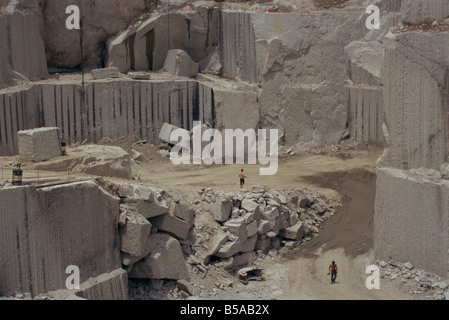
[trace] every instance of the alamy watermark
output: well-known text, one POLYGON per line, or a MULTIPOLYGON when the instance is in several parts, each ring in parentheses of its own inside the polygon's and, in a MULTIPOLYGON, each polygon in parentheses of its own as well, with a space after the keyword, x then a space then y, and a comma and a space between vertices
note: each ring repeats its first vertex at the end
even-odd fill
POLYGON ((245 164, 246 157, 249 165, 254 165, 258 162, 262 165, 270 165, 267 167, 262 167, 258 170, 260 175, 273 175, 277 173, 278 169, 278 149, 279 133, 277 129, 270 129, 268 138, 266 129, 259 129, 257 135, 255 129, 249 129, 245 131, 241 129, 225 129, 223 135, 218 129, 208 129, 202 132, 201 122, 194 121, 192 133, 183 129, 176 129, 171 133, 170 140, 175 141, 180 141, 171 149, 170 158, 173 164, 177 165, 184 164, 204 164, 209 165, 234 164, 235 157, 235 164, 245 164), (203 142, 209 143, 202 150, 203 142))
POLYGON ((79 30, 80 28, 80 10, 78 6, 75 5, 71 5, 66 8, 66 14, 70 14, 70 15, 66 20, 66 27, 69 31, 74 29, 79 30))
POLYGON ((365 23, 366 27, 370 30, 376 30, 380 29, 380 8, 375 5, 371 5, 366 8, 365 14, 370 14, 365 23))
POLYGON ((79 290, 80 288, 80 271, 78 267, 74 265, 71 265, 66 268, 65 273, 67 274, 71 274, 66 280, 65 284, 67 289, 70 290, 75 290, 73 289, 79 290))
POLYGON ((365 282, 365 284, 366 288, 370 290, 374 289, 379 290, 380 288, 380 271, 378 266, 374 265, 370 265, 366 267, 365 273, 370 274, 367 278, 365 282))

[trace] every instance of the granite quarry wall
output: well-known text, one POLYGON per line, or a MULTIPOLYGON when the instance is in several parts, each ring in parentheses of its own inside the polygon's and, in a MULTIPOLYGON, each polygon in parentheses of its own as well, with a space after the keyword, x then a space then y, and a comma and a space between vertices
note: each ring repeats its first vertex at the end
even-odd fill
MULTIPOLYGON (((90 181, 47 187, 5 187, 0 190, 1 205, 0 210, 1 245, 0 254, 0 294, 11 295, 28 292, 34 295, 45 292, 65 288, 65 281, 69 275, 64 273, 68 266, 75 265, 80 268, 80 282, 83 283, 104 273, 108 273, 121 268, 119 245, 119 235, 117 227, 119 218, 119 199, 108 194, 94 182, 90 181)), ((127 298, 119 295, 115 298, 127 298)))
MULTIPOLYGON (((383 128, 387 146, 377 164, 378 170, 377 190, 374 221, 375 241, 375 254, 379 259, 409 261, 415 265, 443 276, 447 275, 449 264, 449 240, 448 221, 449 217, 447 189, 448 185, 447 175, 449 138, 448 61, 448 45, 449 35, 448 30, 436 33, 431 32, 402 31, 405 27, 398 27, 386 35, 384 46, 385 51, 382 67, 383 97, 385 116, 383 128)), ((447 2, 403 1, 403 7, 410 10, 403 10, 404 21, 415 23, 432 21, 432 25, 437 26, 448 14, 447 2), (416 10, 417 6, 423 11, 416 10)))
MULTIPOLYGON (((230 97, 237 91, 241 98, 235 102, 245 104, 244 92, 256 93, 248 107, 251 114, 259 113, 249 127, 276 128, 280 130, 282 144, 290 147, 295 145, 318 146, 337 143, 348 136, 358 141, 385 143, 382 132, 383 115, 383 101, 380 80, 380 64, 383 48, 383 38, 389 27, 396 25, 401 13, 395 1, 382 6, 381 30, 368 30, 364 25, 366 17, 356 10, 344 10, 301 13, 277 13, 225 10, 209 5, 195 7, 195 10, 183 8, 167 10, 154 9, 151 2, 133 1, 131 12, 136 16, 149 8, 154 10, 133 22, 128 11, 116 24, 102 33, 92 31, 93 37, 86 37, 86 68, 97 66, 93 61, 104 55, 104 65, 118 68, 123 73, 130 71, 160 71, 169 49, 183 49, 200 65, 200 72, 227 79, 237 79, 232 90, 227 90, 228 84, 211 86, 230 97), (101 54, 95 47, 102 43, 104 47, 101 54)), ((36 83, 30 88, 0 94, 0 118, 1 128, 0 155, 17 154, 16 134, 18 130, 50 125, 59 127, 66 141, 73 142, 86 140, 97 141, 103 137, 116 137, 126 134, 133 134, 157 143, 157 131, 163 123, 160 119, 188 129, 193 120, 203 120, 212 127, 236 129, 239 124, 231 121, 234 110, 231 103, 216 98, 210 87, 197 79, 174 81, 170 79, 165 84, 153 82, 126 83, 107 80, 88 84, 85 89, 86 102, 81 106, 81 88, 79 84, 50 82, 36 83), (225 124, 219 119, 215 107, 221 102, 221 119, 228 119, 225 124), (195 108, 204 113, 203 118, 192 112, 195 108)), ((49 67, 62 66, 65 59, 71 68, 79 64, 79 41, 67 41, 65 48, 61 47, 62 38, 58 36, 39 42, 39 55, 28 57, 28 66, 41 66, 46 51, 49 67)), ((33 29, 46 31, 46 35, 56 33, 49 27, 65 20, 65 15, 57 13, 58 3, 50 1, 45 7, 43 27, 33 29)), ((88 25, 95 30, 100 30, 101 19, 88 25)), ((45 68, 36 75, 47 76, 45 68)), ((3 83, 15 82, 8 77, 3 83)), ((9 64, 3 64, 0 68, 9 68, 9 64)), ((91 6, 83 10, 97 10, 91 6)), ((33 39, 43 37, 30 35, 33 39)))

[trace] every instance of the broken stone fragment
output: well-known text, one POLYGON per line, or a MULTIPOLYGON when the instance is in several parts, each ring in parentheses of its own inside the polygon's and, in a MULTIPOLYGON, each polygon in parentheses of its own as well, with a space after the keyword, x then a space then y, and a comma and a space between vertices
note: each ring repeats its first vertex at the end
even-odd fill
POLYGON ((154 226, 156 228, 160 231, 166 232, 170 234, 178 239, 185 240, 188 238, 190 227, 189 223, 174 216, 174 215, 167 214, 165 215, 153 218, 150 220, 154 226))
POLYGON ((264 253, 268 252, 268 251, 270 248, 271 243, 271 239, 267 237, 261 238, 259 235, 255 246, 255 250, 260 250, 264 253))
POLYGON ((161 202, 156 199, 154 199, 154 200, 150 202, 151 201, 138 200, 136 206, 139 213, 143 216, 148 219, 159 216, 164 215, 169 213, 169 209, 165 202, 161 202))
POLYGON ((247 228, 246 233, 248 238, 252 237, 258 233, 258 222, 254 220, 254 221, 250 222, 252 223, 247 224, 247 228))
POLYGON ((217 232, 219 233, 212 235, 211 239, 209 239, 208 246, 209 250, 206 256, 203 260, 203 263, 206 264, 209 262, 211 256, 214 256, 220 249, 228 240, 228 236, 226 234, 217 232))
POLYGON ((240 254, 233 256, 233 266, 240 266, 248 264, 256 260, 257 257, 255 252, 251 252, 247 253, 240 254))
POLYGON ((256 211, 256 210, 259 206, 259 205, 255 200, 251 199, 243 199, 242 204, 241 202, 241 207, 242 209, 247 211, 248 212, 252 212, 256 211))
POLYGON ((164 142, 174 145, 178 144, 180 142, 177 140, 172 140, 171 138, 172 132, 176 130, 180 130, 184 131, 187 135, 190 135, 190 132, 181 128, 177 127, 167 123, 164 123, 159 133, 159 139, 163 141, 164 142))
POLYGON ((262 193, 262 194, 266 192, 269 189, 265 186, 255 185, 257 186, 253 186, 251 190, 252 193, 262 193))
POLYGON ((244 240, 247 238, 247 225, 244 219, 242 218, 237 218, 235 219, 231 219, 225 222, 223 226, 228 231, 239 239, 244 240))
POLYGON ((241 242, 237 239, 233 241, 229 241, 222 246, 219 251, 215 254, 217 257, 226 259, 231 257, 237 253, 241 251, 241 242))
POLYGON ((179 218, 187 222, 191 226, 193 226, 193 218, 194 216, 193 211, 189 206, 181 204, 176 204, 171 208, 170 213, 179 218))
POLYGON ((266 220, 260 220, 258 223, 258 233, 259 235, 263 235, 267 233, 271 230, 270 222, 266 220))
POLYGON ((254 235, 243 242, 241 247, 240 252, 245 253, 251 252, 254 251, 257 240, 257 235, 254 235))
POLYGON ((150 237, 146 238, 142 244, 140 244, 140 252, 142 252, 138 255, 135 255, 127 253, 122 252, 121 256, 122 258, 122 264, 126 266, 130 266, 134 264, 147 256, 155 249, 156 249, 157 244, 154 238, 155 237, 148 236, 150 237))
POLYGON ((92 77, 95 79, 101 79, 114 78, 118 78, 120 74, 119 69, 114 67, 110 67, 112 68, 95 69, 91 71, 92 77))
POLYGON ((187 77, 194 78, 198 73, 199 68, 199 64, 193 61, 190 57, 185 51, 177 49, 168 51, 166 59, 164 65, 164 69, 171 74, 175 76, 187 77))
POLYGON ((230 216, 232 211, 232 204, 233 206, 232 200, 224 199, 217 199, 216 203, 211 203, 210 207, 210 211, 215 221, 220 222, 224 222, 229 219, 230 216))
POLYGON ((145 259, 135 264, 129 275, 129 278, 147 279, 168 279, 172 280, 189 279, 189 275, 186 263, 179 242, 174 238, 167 234, 162 233, 158 233, 151 236, 157 244, 156 249, 145 259))
POLYGON ((274 207, 271 207, 264 211, 262 215, 263 215, 264 219, 265 220, 269 221, 271 230, 275 227, 276 223, 277 220, 279 216, 279 212, 278 208, 274 207))
POLYGON ((280 232, 280 236, 285 239, 293 240, 297 241, 301 240, 304 236, 305 235, 305 231, 304 224, 301 222, 298 223, 285 229, 280 232))
POLYGON ((144 251, 143 246, 151 231, 152 225, 144 217, 136 213, 131 216, 127 216, 127 222, 125 226, 120 228, 119 232, 121 241, 121 251, 129 254, 135 256, 141 256, 144 251))
POLYGON ((311 201, 309 199, 304 193, 300 192, 299 192, 298 196, 298 200, 297 205, 299 208, 306 208, 309 204, 310 206, 311 201))

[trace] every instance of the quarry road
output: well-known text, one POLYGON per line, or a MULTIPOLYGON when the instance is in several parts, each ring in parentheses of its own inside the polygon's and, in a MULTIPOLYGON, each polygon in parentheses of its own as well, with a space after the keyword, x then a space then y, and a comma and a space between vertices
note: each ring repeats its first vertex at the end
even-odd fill
POLYGON ((329 195, 339 195, 334 189, 324 185, 318 180, 309 177, 325 173, 346 172, 353 169, 359 169, 374 172, 376 161, 380 154, 373 152, 359 152, 350 156, 320 155, 301 155, 279 159, 278 173, 271 176, 259 176, 259 165, 215 165, 211 166, 199 165, 183 165, 175 166, 169 161, 150 163, 133 167, 133 172, 139 172, 142 181, 182 190, 193 189, 200 187, 212 187, 213 189, 234 192, 240 192, 238 173, 243 168, 247 177, 245 188, 249 191, 253 185, 264 185, 277 190, 299 188, 308 188, 321 191, 329 195))
POLYGON ((381 279, 379 291, 366 289, 365 282, 369 274, 365 273, 366 266, 374 263, 373 244, 373 222, 375 191, 375 173, 362 169, 353 169, 346 172, 324 173, 311 176, 307 179, 337 190, 343 197, 344 206, 338 211, 336 215, 325 224, 319 236, 302 246, 286 260, 290 286, 287 299, 312 299, 341 300, 345 299, 356 300, 374 299, 378 300, 383 299, 390 300, 399 299, 403 300, 410 299, 410 295, 405 294, 386 280, 381 279), (331 261, 337 262, 339 271, 336 283, 331 285, 328 270, 331 261))

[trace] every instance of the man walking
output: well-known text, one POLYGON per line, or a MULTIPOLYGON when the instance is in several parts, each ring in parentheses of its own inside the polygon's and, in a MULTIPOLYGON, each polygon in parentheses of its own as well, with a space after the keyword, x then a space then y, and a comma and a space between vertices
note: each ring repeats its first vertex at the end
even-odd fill
POLYGON ((336 261, 332 261, 331 265, 329 267, 329 271, 328 276, 330 273, 331 277, 331 284, 334 284, 337 276, 338 270, 338 268, 335 262, 336 261))
POLYGON ((245 178, 247 178, 245 174, 244 173, 244 169, 241 169, 241 171, 239 175, 240 181, 240 188, 244 188, 243 187, 245 183, 245 178))

